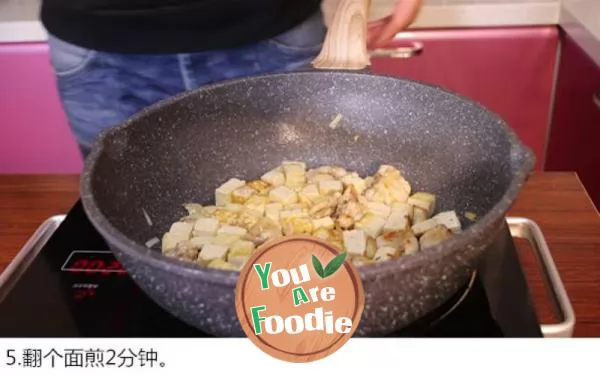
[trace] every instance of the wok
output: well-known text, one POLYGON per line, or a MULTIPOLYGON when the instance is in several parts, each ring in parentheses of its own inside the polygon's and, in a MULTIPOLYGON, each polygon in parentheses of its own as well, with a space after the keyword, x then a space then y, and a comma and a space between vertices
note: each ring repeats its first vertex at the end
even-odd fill
POLYGON ((338 8, 316 66, 323 69, 257 76, 217 83, 167 99, 143 110, 122 124, 103 133, 96 142, 86 162, 81 179, 81 198, 88 217, 118 259, 143 291, 162 307, 190 325, 215 336, 244 336, 235 312, 235 288, 239 272, 203 268, 164 256, 157 250, 145 248, 146 241, 167 231, 171 223, 185 215, 184 202, 212 202, 215 188, 231 177, 253 179, 285 160, 302 160, 310 166, 336 164, 364 175, 374 173, 380 164, 392 164, 400 169, 416 191, 421 189, 438 195, 438 211, 455 209, 463 222, 463 231, 442 243, 410 256, 359 268, 365 292, 365 306, 362 320, 356 332, 356 336, 380 336, 403 328, 442 304, 468 281, 487 247, 503 227, 504 217, 523 185, 534 163, 534 156, 502 119, 477 103, 440 88, 409 80, 373 74, 359 70, 369 64, 365 46, 365 6, 362 0, 346 0, 338 8), (327 126, 338 113, 343 116, 343 124, 334 130, 327 126), (464 212, 474 212, 478 218, 474 223, 464 219, 464 212))

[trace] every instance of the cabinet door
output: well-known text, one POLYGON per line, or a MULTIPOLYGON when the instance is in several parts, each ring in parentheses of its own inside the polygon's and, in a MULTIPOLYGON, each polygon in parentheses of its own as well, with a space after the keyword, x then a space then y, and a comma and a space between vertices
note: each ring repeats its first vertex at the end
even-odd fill
POLYGON ((600 207, 600 151, 598 145, 600 138, 600 69, 586 53, 568 36, 564 36, 561 48, 561 57, 558 76, 554 112, 547 153, 546 170, 555 171, 576 171, 597 208, 600 207))
POLYGON ((537 158, 536 169, 540 170, 543 165, 545 145, 547 138, 558 37, 558 33, 556 27, 527 27, 521 28, 433 30, 423 30, 403 33, 389 48, 399 47, 406 48, 412 45, 422 44, 422 54, 409 58, 374 57, 372 61, 372 71, 421 81, 448 89, 478 102, 503 118, 536 154, 537 158))
POLYGON ((34 44, 0 44, 0 173, 79 173, 82 167, 82 162, 74 139, 71 135, 66 117, 62 109, 48 57, 47 44, 34 44))

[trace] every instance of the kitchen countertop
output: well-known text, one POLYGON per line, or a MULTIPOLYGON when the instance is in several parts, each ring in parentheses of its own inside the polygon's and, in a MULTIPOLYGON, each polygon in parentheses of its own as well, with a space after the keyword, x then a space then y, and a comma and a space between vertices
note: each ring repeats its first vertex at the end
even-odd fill
MULTIPOLYGON (((560 8, 558 0, 481 0, 479 4, 474 4, 475 0, 425 0, 425 4, 411 29, 426 28, 435 28, 513 26, 558 24, 560 8)), ((21 42, 44 42, 47 37, 46 31, 38 20, 39 9, 41 0, 0 0, 0 43, 21 42)), ((389 14, 396 0, 372 0, 370 19, 379 19, 389 14)))
MULTIPOLYGON (((543 232, 574 309, 576 317, 575 336, 600 337, 600 251, 600 216, 590 200, 576 174, 564 172, 533 174, 508 215, 525 217, 535 221, 543 232)), ((4 269, 35 230, 46 218, 58 214, 66 214, 78 198, 79 178, 75 175, 0 175, 0 236, 3 240, 0 244, 0 272, 4 269)), ((556 323, 555 316, 532 251, 517 241, 519 253, 539 319, 543 323, 556 323)))

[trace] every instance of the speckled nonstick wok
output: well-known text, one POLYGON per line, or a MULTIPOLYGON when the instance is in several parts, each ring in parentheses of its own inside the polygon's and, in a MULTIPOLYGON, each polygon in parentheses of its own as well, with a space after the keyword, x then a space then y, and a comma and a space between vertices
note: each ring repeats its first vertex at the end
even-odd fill
MULTIPOLYGON (((505 214, 521 189, 534 163, 534 156, 503 120, 476 103, 439 88, 412 81, 351 70, 361 67, 360 58, 351 59, 351 49, 338 48, 329 67, 336 67, 340 61, 360 62, 344 70, 322 70, 265 75, 218 83, 165 100, 142 111, 124 123, 101 134, 87 159, 81 181, 81 199, 89 218, 134 280, 155 302, 182 320, 210 334, 220 336, 244 336, 235 313, 234 300, 238 272, 208 269, 163 256, 159 250, 145 248, 146 241, 167 231, 171 223, 186 214, 181 204, 188 202, 211 202, 216 187, 232 176, 248 179, 255 178, 285 160, 302 160, 311 165, 336 164, 365 175, 373 173, 380 164, 392 164, 400 168, 415 190, 429 191, 438 195, 438 210, 456 209, 462 219, 465 212, 474 212, 478 218, 474 223, 464 219, 464 231, 440 244, 413 255, 359 269, 366 296, 366 306, 356 336, 379 336, 403 328, 442 304, 469 280, 486 248, 503 228, 505 214), (343 114, 343 122, 335 130, 327 126, 336 114, 343 114), (146 212, 153 225, 147 224, 146 212)), ((359 39, 364 37, 361 0, 348 0, 348 4, 339 8, 334 23, 349 17, 358 22, 346 24, 349 31, 358 25, 359 39)), ((331 25, 328 37, 338 28, 331 25)))

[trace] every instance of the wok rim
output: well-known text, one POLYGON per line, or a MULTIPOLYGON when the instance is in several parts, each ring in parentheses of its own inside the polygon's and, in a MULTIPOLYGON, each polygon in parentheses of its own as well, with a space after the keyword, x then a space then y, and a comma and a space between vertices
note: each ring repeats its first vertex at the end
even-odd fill
POLYGON ((402 256, 396 259, 357 268, 362 282, 382 278, 390 274, 420 267, 429 262, 434 262, 469 246, 478 233, 487 233, 500 220, 504 220, 506 212, 510 209, 526 182, 535 164, 536 157, 533 151, 523 143, 516 133, 503 118, 477 101, 440 86, 416 80, 389 75, 362 71, 309 70, 303 71, 262 74, 253 76, 232 79, 207 85, 172 96, 155 103, 141 110, 120 124, 101 132, 94 142, 90 153, 85 161, 80 180, 80 195, 83 208, 91 223, 112 247, 138 261, 166 272, 221 286, 236 286, 240 271, 222 270, 202 267, 193 263, 182 261, 162 254, 162 252, 150 249, 131 239, 113 225, 103 213, 93 194, 92 178, 99 156, 103 153, 106 139, 137 123, 139 119, 192 96, 199 96, 214 89, 226 86, 233 86, 263 79, 275 79, 292 75, 318 75, 365 76, 379 78, 387 78, 435 90, 476 107, 496 122, 505 133, 511 146, 511 153, 517 151, 523 160, 513 175, 510 183, 503 195, 487 212, 467 228, 441 243, 414 254, 402 256))

